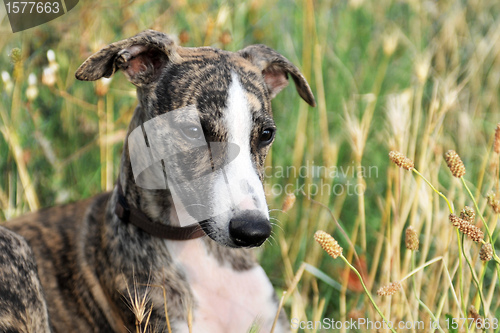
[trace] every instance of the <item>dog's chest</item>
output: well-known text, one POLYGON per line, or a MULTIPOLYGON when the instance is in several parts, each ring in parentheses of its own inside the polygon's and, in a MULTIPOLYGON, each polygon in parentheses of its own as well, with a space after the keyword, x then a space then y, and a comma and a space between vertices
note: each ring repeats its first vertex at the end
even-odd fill
MULTIPOLYGON (((216 258, 208 253, 202 241, 198 240, 180 242, 170 242, 168 247, 177 263, 184 271, 196 302, 193 306, 193 333, 201 332, 205 333, 218 332, 216 333, 229 332, 234 333, 247 332, 253 323, 257 323, 262 332, 269 332, 277 310, 277 305, 273 298, 274 291, 263 269, 258 265, 248 270, 237 271, 228 265, 221 265, 216 258)), ((179 324, 180 331, 188 327, 179 324)))

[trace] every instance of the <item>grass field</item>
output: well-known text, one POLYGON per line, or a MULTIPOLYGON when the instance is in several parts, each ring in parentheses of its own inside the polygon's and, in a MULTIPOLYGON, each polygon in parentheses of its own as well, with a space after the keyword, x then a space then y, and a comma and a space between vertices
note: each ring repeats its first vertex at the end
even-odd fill
MULTIPOLYGON (((2 73, 0 112, 0 221, 39 208, 89 197, 114 187, 125 130, 135 106, 134 90, 121 73, 109 81, 92 84, 76 81, 73 72, 88 55, 108 43, 152 28, 178 36, 180 45, 193 46, 209 45, 235 51, 255 42, 271 46, 296 64, 309 80, 319 106, 310 109, 290 86, 272 102, 278 134, 267 162, 266 193, 276 224, 272 240, 261 249, 262 264, 280 295, 288 289, 283 304, 292 323, 332 318, 342 321, 359 318, 382 320, 347 261, 358 269, 379 310, 392 322, 425 323, 424 328, 397 328, 398 332, 431 332, 430 321, 441 321, 440 332, 473 332, 474 328, 453 329, 453 318, 471 317, 470 306, 491 324, 487 332, 500 332, 493 322, 500 317, 500 263, 497 255, 489 262, 480 261, 481 244, 471 241, 449 221, 450 208, 457 216, 466 205, 475 208, 477 218, 472 222, 484 232, 484 242, 499 247, 498 201, 487 194, 491 191, 499 197, 499 154, 493 149, 500 104, 500 2, 493 0, 454 1, 384 0, 317 1, 255 0, 248 2, 174 0, 166 2, 140 0, 127 2, 112 0, 104 2, 81 1, 75 9, 50 23, 19 33, 11 34, 4 7, 0 6, 0 69, 2 73), (344 260, 329 257, 314 240, 314 233, 320 229, 332 234, 342 247, 344 260), (414 161, 416 170, 450 201, 437 194, 418 173, 399 168, 388 159, 390 150, 399 151, 414 161), (462 180, 452 175, 443 157, 450 148, 459 154, 467 171, 462 180), (405 248, 405 231, 409 225, 416 230, 420 244, 418 252, 405 248), (402 280, 400 289, 391 296, 377 296, 377 289, 402 280), (288 193, 296 194, 296 203, 286 212, 280 211, 288 193)), ((333 330, 316 327, 293 331, 316 332, 333 330)), ((365 325, 356 330, 347 330, 344 325, 337 331, 374 331, 365 325)))

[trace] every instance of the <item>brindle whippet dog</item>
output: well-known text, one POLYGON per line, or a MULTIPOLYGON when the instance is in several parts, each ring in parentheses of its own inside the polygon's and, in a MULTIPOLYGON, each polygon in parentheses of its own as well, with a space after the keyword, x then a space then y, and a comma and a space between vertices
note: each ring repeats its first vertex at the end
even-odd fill
MULTIPOLYGON (((271 234, 271 226, 262 183, 265 157, 274 138, 275 129, 271 109, 271 99, 288 84, 288 75, 294 80, 298 93, 310 105, 315 106, 314 96, 301 72, 282 55, 263 45, 253 45, 235 53, 208 47, 186 48, 178 46, 164 33, 148 30, 128 39, 108 45, 87 59, 76 72, 78 80, 93 81, 110 76, 120 69, 137 88, 138 105, 133 116, 125 142, 117 185, 113 191, 80 202, 42 210, 7 222, 5 226, 16 233, 0 228, 0 332, 133 332, 137 329, 158 332, 188 332, 188 321, 195 333, 245 332, 254 324, 262 332, 269 332, 278 309, 277 299, 268 277, 256 262, 249 248, 261 245, 271 234), (163 138, 166 144, 179 149, 169 158, 144 161, 152 156, 153 143, 160 149, 163 138), (169 168, 178 168, 174 174, 182 179, 152 185, 136 172, 169 178, 169 168), (144 145, 135 171, 134 164, 141 149, 131 147, 131 137, 138 133, 144 145), (156 121, 157 132, 147 130, 148 122, 173 113, 173 123, 156 121), (207 149, 183 149, 194 142, 209 143, 193 146, 207 149), (141 163, 155 164, 152 172, 140 167, 141 163), (175 204, 171 184, 181 195, 175 204), (145 311, 144 319, 138 312, 145 311)), ((275 332, 289 331, 289 324, 282 310, 275 332)))

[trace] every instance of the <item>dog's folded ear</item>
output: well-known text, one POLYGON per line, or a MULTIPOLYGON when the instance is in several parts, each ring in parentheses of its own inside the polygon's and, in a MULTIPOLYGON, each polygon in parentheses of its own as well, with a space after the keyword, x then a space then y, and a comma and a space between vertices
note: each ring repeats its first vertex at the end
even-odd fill
POLYGON ((267 87, 272 99, 284 88, 288 85, 288 74, 290 74, 294 81, 298 92, 302 99, 312 106, 316 106, 315 98, 306 80, 298 68, 282 55, 270 48, 264 45, 251 45, 239 51, 238 54, 249 61, 261 70, 267 87))
POLYGON ((139 87, 144 86, 157 80, 164 66, 170 61, 174 61, 177 56, 175 43, 168 35, 152 30, 146 30, 130 38, 110 44, 89 57, 77 70, 75 74, 77 79, 85 81, 94 81, 104 77, 109 77, 120 69, 124 72, 130 82, 139 87))

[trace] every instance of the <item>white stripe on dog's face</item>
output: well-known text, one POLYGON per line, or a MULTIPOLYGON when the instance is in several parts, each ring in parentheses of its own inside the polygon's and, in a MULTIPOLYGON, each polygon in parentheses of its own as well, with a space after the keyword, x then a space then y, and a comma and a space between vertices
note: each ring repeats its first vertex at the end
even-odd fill
POLYGON ((218 229, 222 228, 227 230, 227 226, 219 223, 226 224, 235 213, 247 210, 256 210, 260 211, 262 215, 269 219, 269 215, 264 193, 263 186, 258 176, 250 151, 250 144, 253 122, 247 99, 243 88, 237 75, 233 72, 232 77, 232 81, 229 88, 227 106, 223 117, 223 121, 228 133, 228 142, 238 145, 239 149, 239 153, 235 159, 226 165, 214 184, 213 203, 214 211, 219 212, 228 212, 220 216, 220 221, 216 221, 218 229))

